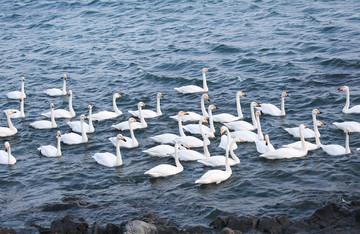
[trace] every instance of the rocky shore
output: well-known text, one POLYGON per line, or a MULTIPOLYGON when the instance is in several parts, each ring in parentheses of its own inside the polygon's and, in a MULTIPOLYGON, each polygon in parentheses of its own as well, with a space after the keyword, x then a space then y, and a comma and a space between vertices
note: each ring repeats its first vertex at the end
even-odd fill
MULTIPOLYGON (((352 202, 350 203, 330 203, 314 212, 311 216, 303 219, 297 222, 293 222, 284 216, 278 217, 265 217, 257 218, 251 215, 245 216, 240 216, 218 217, 208 226, 192 226, 174 227, 170 222, 165 219, 160 218, 154 214, 149 214, 145 216, 122 222, 120 225, 111 223, 101 222, 96 222, 90 225, 85 219, 75 219, 70 214, 61 219, 52 221, 50 227, 45 227, 37 226, 39 233, 43 234, 48 233, 84 233, 88 234, 123 233, 135 234, 142 233, 212 233, 230 234, 251 233, 342 233, 360 233, 360 202, 352 202)), ((13 228, 0 228, 0 234, 7 233, 17 233, 13 228)), ((48 205, 44 209, 59 209, 62 205, 56 204, 52 207, 48 205)))

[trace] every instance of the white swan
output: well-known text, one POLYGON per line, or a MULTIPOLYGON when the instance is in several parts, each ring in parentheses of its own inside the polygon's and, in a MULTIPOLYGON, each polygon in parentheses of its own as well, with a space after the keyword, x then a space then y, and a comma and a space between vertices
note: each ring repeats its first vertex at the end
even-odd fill
POLYGON ((262 103, 260 107, 258 108, 265 114, 275 116, 284 116, 286 115, 285 110, 285 97, 289 96, 288 95, 286 92, 282 92, 281 99, 281 110, 277 107, 275 105, 266 103, 262 103))
MULTIPOLYGON (((86 133, 94 133, 95 131, 95 129, 93 125, 92 112, 92 106, 90 105, 88 105, 89 113, 88 117, 89 123, 90 124, 84 123, 83 122, 86 133)), ((81 121, 70 121, 72 122, 67 122, 67 123, 70 127, 72 130, 72 131, 80 133, 82 132, 81 125, 81 121)))
POLYGON ((84 120, 87 119, 85 115, 81 115, 80 119, 81 121, 81 128, 82 130, 81 135, 74 133, 68 133, 61 136, 61 141, 66 144, 72 145, 75 144, 79 144, 88 142, 88 139, 85 128, 84 127, 84 120))
POLYGON ((177 88, 173 88, 176 90, 181 93, 187 94, 190 93, 207 92, 208 92, 208 88, 206 80, 206 72, 209 72, 209 69, 205 68, 202 69, 203 79, 203 88, 200 87, 195 85, 190 85, 184 86, 177 88))
MULTIPOLYGON (((69 97, 69 111, 64 109, 58 109, 54 110, 54 114, 55 118, 73 118, 77 115, 76 114, 73 108, 72 101, 73 97, 73 93, 71 89, 68 93, 69 97)), ((51 116, 51 111, 47 112, 41 114, 44 116, 50 118, 51 116)))
POLYGON ((19 99, 20 97, 25 98, 26 98, 26 95, 24 90, 24 86, 25 78, 23 77, 21 78, 22 82, 21 87, 21 91, 15 91, 9 92, 5 95, 10 99, 19 99))
MULTIPOLYGON (((321 112, 317 109, 313 109, 312 114, 312 118, 313 122, 314 130, 308 128, 304 130, 303 135, 304 133, 304 138, 315 138, 315 131, 314 131, 317 127, 319 125, 324 125, 324 123, 320 121, 318 122, 315 116, 321 112)), ((300 137, 299 132, 299 127, 296 127, 292 128, 284 128, 287 132, 297 138, 299 138, 300 137)))
POLYGON ((61 89, 55 88, 43 90, 45 91, 43 92, 50 96, 65 96, 67 94, 66 85, 67 76, 65 73, 63 76, 63 88, 61 89))
POLYGON ((59 130, 57 133, 57 147, 55 147, 51 145, 40 146, 38 149, 39 150, 41 154, 47 157, 57 157, 62 156, 61 147, 61 134, 59 130))
POLYGON ((11 154, 11 150, 9 142, 5 142, 5 151, 1 150, 0 151, 0 164, 3 164, 14 165, 16 162, 17 161, 15 157, 11 154))
MULTIPOLYGON (((201 97, 201 107, 202 115, 198 114, 194 112, 188 111, 190 112, 185 112, 189 115, 184 116, 182 119, 183 122, 194 121, 198 121, 202 118, 200 117, 209 117, 209 116, 206 110, 205 105, 205 101, 206 99, 209 103, 210 102, 210 98, 209 98, 208 94, 204 93, 201 97)), ((169 117, 175 120, 178 120, 178 115, 173 115, 175 116, 171 116, 169 117)))
POLYGON ((304 124, 300 124, 299 128, 301 141, 302 143, 302 149, 287 148, 283 148, 277 149, 273 151, 269 151, 265 153, 259 156, 267 159, 283 159, 294 158, 303 157, 307 155, 308 150, 306 146, 303 134, 303 129, 304 131, 305 126, 304 124))
MULTIPOLYGON (((233 138, 231 138, 230 132, 228 128, 226 126, 222 126, 220 131, 221 137, 220 143, 218 147, 219 147, 226 150, 228 143, 232 142, 233 138), (226 135, 222 134, 225 132, 226 132, 226 135)), ((233 145, 234 149, 238 149, 237 144, 233 145)))
POLYGON ((144 174, 153 177, 157 178, 158 177, 165 177, 177 174, 183 171, 183 167, 180 162, 178 156, 179 147, 179 143, 176 143, 175 146, 175 162, 176 166, 171 165, 167 164, 161 164, 150 169, 145 172, 144 174))
MULTIPOLYGON (((156 112, 152 110, 142 110, 142 115, 143 113, 144 118, 154 118, 162 115, 162 113, 160 105, 160 99, 165 97, 160 93, 158 93, 157 96, 157 110, 156 112)), ((140 114, 138 110, 134 111, 129 110, 128 112, 134 116, 140 118, 140 114)))
POLYGON ((207 133, 206 132, 205 137, 203 140, 204 153, 201 153, 194 150, 190 150, 190 146, 188 146, 188 149, 180 150, 179 151, 179 156, 178 156, 180 161, 196 161, 209 158, 210 156, 207 146, 209 141, 209 137, 211 137, 215 138, 215 135, 212 133, 207 133))
POLYGON ((121 115, 122 115, 122 113, 118 108, 116 103, 116 99, 120 97, 122 97, 122 95, 118 93, 115 93, 113 96, 113 101, 112 99, 113 105, 113 112, 111 111, 101 111, 95 114, 93 114, 93 120, 95 121, 99 121, 116 118, 117 117, 121 115))
MULTIPOLYGON (((133 127, 133 123, 137 122, 136 119, 132 118, 131 117, 128 121, 129 125, 130 135, 132 137, 123 137, 127 140, 125 141, 120 141, 120 146, 122 147, 129 148, 133 148, 138 147, 139 144, 134 134, 133 127)), ((115 147, 117 143, 117 141, 116 137, 110 137, 109 139, 112 143, 115 147)))
POLYGON ((104 166, 111 167, 121 166, 123 163, 120 150, 120 141, 126 141, 124 137, 120 134, 118 134, 117 137, 116 152, 116 156, 113 154, 108 152, 100 153, 96 153, 92 156, 98 164, 100 164, 104 166))
POLYGON ((243 142, 255 142, 259 140, 259 135, 251 131, 245 130, 239 130, 230 133, 232 138, 238 137, 242 139, 243 142))
POLYGON ((9 127, 0 127, 0 137, 5 137, 15 135, 18 131, 14 126, 12 123, 10 116, 16 112, 12 110, 10 110, 5 113, 7 118, 8 126, 9 127))
MULTIPOLYGON (((178 138, 174 140, 177 141, 184 145, 187 145, 193 148, 202 147, 203 145, 203 141, 205 141, 208 146, 210 143, 211 142, 207 139, 203 130, 202 122, 203 122, 206 120, 203 116, 199 122, 200 128, 200 133, 203 139, 204 140, 201 140, 193 136, 184 136, 178 137, 178 138)), ((213 132, 213 131, 209 134, 215 136, 213 132)), ((211 119, 211 109, 209 113, 211 119)))
POLYGON ((339 91, 341 91, 345 90, 346 92, 346 103, 343 109, 342 110, 343 113, 350 114, 359 114, 360 112, 360 105, 352 106, 354 107, 349 108, 350 104, 350 93, 349 88, 348 86, 344 86, 340 88, 339 87, 339 91))
MULTIPOLYGON (((220 156, 211 156, 209 151, 207 145, 204 145, 204 154, 206 157, 206 158, 196 161, 203 164, 206 166, 214 167, 221 166, 225 165, 226 161, 226 156, 218 155, 220 156)), ((230 154, 232 158, 230 159, 229 160, 229 165, 232 166, 239 164, 240 164, 240 160, 235 154, 233 151, 236 144, 236 142, 242 142, 242 140, 238 137, 236 137, 227 145, 226 150, 226 155, 230 154)))
MULTIPOLYGON (((133 130, 134 129, 140 129, 147 128, 147 124, 144 117, 142 113, 142 107, 145 106, 146 106, 146 104, 142 102, 139 102, 137 106, 138 106, 138 110, 140 114, 140 122, 136 122, 132 123, 133 130)), ((110 126, 112 127, 119 130, 123 131, 124 130, 129 130, 130 128, 129 121, 124 121, 117 124, 110 126)))
POLYGON ((224 123, 237 121, 238 120, 244 118, 241 107, 240 100, 240 96, 246 96, 243 92, 239 91, 236 94, 236 99, 237 111, 238 115, 237 116, 231 115, 233 114, 223 113, 215 115, 213 115, 213 120, 216 122, 220 122, 224 123))
MULTIPOLYGON (((24 106, 24 98, 20 97, 20 110, 12 110, 16 112, 9 117, 13 118, 23 118, 25 117, 24 106)), ((3 111, 5 112, 5 113, 11 110, 9 109, 3 111)))
MULTIPOLYGON (((218 184, 221 182, 226 180, 231 176, 232 172, 229 161, 230 161, 229 156, 229 148, 231 147, 230 144, 227 148, 226 152, 225 165, 225 171, 221 170, 211 170, 207 172, 199 179, 195 181, 195 183, 202 184, 207 184, 214 183, 218 184)), ((234 141, 242 142, 240 138, 235 138, 234 141)))
MULTIPOLYGON (((150 156, 163 157, 171 157, 175 155, 175 150, 174 146, 163 144, 161 144, 142 151, 143 152, 150 155, 150 156)), ((186 148, 180 145, 179 148, 179 152, 181 152, 183 150, 187 150, 186 148)))
POLYGON ((328 154, 332 156, 334 156, 350 154, 351 152, 349 145, 349 139, 350 131, 348 128, 345 132, 346 137, 345 144, 345 149, 343 146, 334 144, 325 145, 321 145, 321 148, 328 154))
POLYGON ((203 117, 205 119, 200 119, 198 124, 190 124, 183 126, 183 128, 184 130, 193 134, 201 134, 201 130, 202 131, 206 134, 206 133, 210 133, 212 132, 210 128, 206 126, 203 126, 202 123, 208 123, 208 121, 203 117))
POLYGON ((51 103, 50 105, 51 111, 50 110, 51 116, 51 121, 45 120, 36 121, 31 123, 30 122, 30 127, 31 126, 36 129, 46 129, 57 128, 57 125, 55 121, 54 108, 54 104, 51 103))
POLYGON ((256 129, 257 127, 256 119, 255 114, 254 108, 260 106, 259 104, 255 102, 251 102, 250 107, 252 120, 252 124, 248 122, 240 120, 240 121, 225 123, 223 124, 229 128, 229 129, 237 131, 238 130, 247 130, 252 131, 256 129))
POLYGON ((273 146, 270 142, 269 137, 267 134, 265 137, 265 141, 263 135, 260 121, 260 117, 262 113, 261 111, 257 111, 256 114, 257 123, 258 139, 259 140, 255 141, 256 147, 258 152, 262 154, 269 151, 275 150, 273 146))
POLYGON ((347 121, 345 122, 334 122, 333 124, 338 128, 344 131, 346 131, 348 129, 352 132, 360 132, 360 123, 353 121, 347 121))

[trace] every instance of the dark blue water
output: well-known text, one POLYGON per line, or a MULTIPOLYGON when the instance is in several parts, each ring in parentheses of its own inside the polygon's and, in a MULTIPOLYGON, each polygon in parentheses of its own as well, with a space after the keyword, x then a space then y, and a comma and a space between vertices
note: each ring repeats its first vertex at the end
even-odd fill
MULTIPOLYGON (((332 157, 320 150, 309 152, 306 158, 288 160, 270 161, 260 159, 254 144, 242 143, 235 152, 240 156, 241 164, 234 167, 232 177, 219 185, 199 186, 193 182, 209 169, 193 162, 183 163, 185 170, 181 174, 163 179, 152 179, 142 174, 148 169, 161 163, 173 163, 172 159, 152 158, 141 151, 156 145, 148 137, 167 132, 178 133, 177 123, 167 117, 181 110, 200 112, 200 94, 181 95, 172 88, 190 84, 202 85, 201 70, 205 66, 212 71, 207 75, 211 103, 219 107, 217 111, 235 114, 235 93, 240 90, 248 95, 241 101, 246 120, 250 120, 249 104, 253 101, 273 103, 279 106, 281 92, 285 91, 290 95, 286 100, 287 117, 283 118, 263 116, 261 121, 264 133, 268 133, 275 148, 295 140, 282 129, 303 123, 312 127, 311 110, 317 107, 322 113, 317 118, 327 124, 320 128, 323 143, 345 144, 344 134, 331 123, 345 120, 360 121, 359 115, 345 115, 341 111, 345 103, 345 94, 336 90, 345 84, 350 87, 352 105, 360 104, 360 1, 274 1, 141 1, 0 1, 0 81, 0 110, 19 107, 18 101, 11 101, 4 95, 9 91, 20 90, 20 78, 25 77, 25 89, 27 96, 25 103, 26 118, 12 121, 19 131, 15 136, 0 139, 0 147, 8 140, 18 161, 13 167, 0 166, 0 224, 20 232, 36 232, 35 224, 46 226, 53 220, 68 214, 85 218, 90 224, 100 219, 119 224, 127 219, 152 212, 170 220, 175 225, 207 225, 218 215, 243 214, 262 215, 286 215, 294 221, 308 215, 328 201, 355 200, 360 198, 359 173, 359 134, 350 134, 351 155, 332 157), (68 88, 74 92, 74 108, 78 115, 87 113, 87 105, 92 103, 94 112, 112 108, 111 99, 114 92, 125 95, 118 100, 118 106, 125 114, 115 119, 94 124, 97 132, 90 135, 88 144, 73 146, 63 145, 63 158, 48 158, 40 156, 36 149, 40 145, 55 144, 56 130, 33 130, 28 124, 41 118, 40 113, 48 109, 51 101, 58 108, 67 108, 67 97, 50 98, 42 92, 48 88, 62 88, 62 74, 68 74, 68 88), (106 168, 95 163, 91 156, 95 153, 115 150, 107 138, 118 134, 109 126, 129 118, 127 111, 135 109, 139 101, 145 102, 150 110, 156 107, 156 92, 162 92, 166 98, 162 102, 163 116, 148 121, 149 128, 135 131, 141 147, 134 149, 122 149, 124 165, 117 168, 106 168), (60 203, 69 196, 99 207, 86 206, 65 211, 51 212, 42 211, 45 204, 60 203)), ((212 154, 224 153, 218 147, 219 137, 209 148, 212 154)), ((62 133, 71 132, 64 119, 57 122, 62 133)), ((7 126, 5 115, 0 114, 0 126, 7 126)), ((217 123, 215 129, 219 132, 221 125, 217 123)))

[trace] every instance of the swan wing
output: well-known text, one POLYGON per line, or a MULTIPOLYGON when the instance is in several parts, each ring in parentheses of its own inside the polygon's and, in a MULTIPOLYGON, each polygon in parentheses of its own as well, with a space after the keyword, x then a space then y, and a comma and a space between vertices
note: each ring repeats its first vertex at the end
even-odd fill
MULTIPOLYGON (((143 117, 146 118, 154 118, 160 116, 157 113, 157 112, 150 110, 142 110, 143 117)), ((131 110, 127 111, 132 115, 136 117, 140 118, 140 114, 138 110, 134 111, 129 111, 131 110)))
POLYGON ((226 123, 229 122, 233 122, 239 120, 239 117, 235 116, 231 114, 225 113, 220 113, 222 114, 213 115, 213 121, 218 122, 226 123))
POLYGON ((302 157, 306 156, 307 152, 307 151, 300 150, 292 148, 281 148, 273 151, 269 151, 265 153, 260 155, 260 157, 261 157, 269 159, 285 159, 302 157))
POLYGON ((193 150, 179 150, 178 154, 179 160, 184 161, 195 161, 207 158, 205 155, 193 150))
POLYGON ((48 89, 44 90, 44 94, 45 93, 50 96, 62 96, 64 95, 61 89, 55 88, 51 88, 53 89, 48 89))
POLYGON ((346 153, 346 149, 343 146, 334 144, 329 144, 331 145, 322 145, 321 148, 328 154, 332 156, 343 155, 347 154, 346 153))
POLYGON ((182 170, 182 169, 172 165, 164 164, 163 164, 156 166, 149 170, 144 173, 145 175, 149 175, 152 177, 164 177, 177 174, 181 172, 182 170))
POLYGON ((22 96, 20 91, 11 91, 13 92, 9 92, 5 95, 10 99, 20 99, 22 96))
POLYGON ((187 94, 192 93, 204 92, 206 91, 202 88, 198 86, 194 85, 186 85, 188 86, 184 86, 177 88, 173 88, 176 90, 181 93, 187 94))
POLYGON ((100 164, 104 166, 110 167, 114 167, 116 164, 116 159, 117 159, 115 155, 111 153, 105 152, 103 153, 96 153, 92 156, 98 164, 100 164))
POLYGON ((267 103, 263 103, 262 105, 261 103, 261 107, 255 107, 260 110, 265 114, 275 116, 281 116, 281 110, 279 108, 272 104, 267 103))
POLYGON ((13 135, 17 133, 17 129, 16 131, 14 130, 9 129, 11 128, 5 127, 0 127, 0 137, 4 137, 13 135))
POLYGON ((224 123, 224 125, 229 129, 237 131, 238 130, 247 130, 252 131, 257 129, 251 124, 245 121, 234 121, 236 122, 232 122, 224 123))
POLYGON ((345 122, 334 122, 333 124, 340 129, 343 129, 341 130, 346 131, 348 129, 350 129, 350 132, 360 132, 360 123, 353 121, 347 121, 345 122))
POLYGON ((112 119, 117 117, 121 114, 114 113, 116 112, 108 111, 100 111, 100 112, 93 114, 92 117, 94 121, 100 121, 110 119, 112 119))
POLYGON ((164 133, 166 134, 162 134, 150 137, 150 139, 154 140, 156 142, 166 144, 171 144, 175 143, 176 139, 180 138, 178 137, 180 136, 175 134, 169 133, 164 133))
MULTIPOLYGON (((302 149, 302 145, 301 141, 296 141, 296 142, 289 144, 283 146, 283 147, 287 148, 291 148, 300 149, 298 150, 302 149)), ((315 144, 305 141, 305 144, 307 148, 307 150, 312 151, 310 150, 315 150, 319 148, 321 148, 315 144)))
MULTIPOLYGON (((185 112, 189 115, 182 116, 181 118, 182 122, 186 122, 199 121, 201 118, 203 116, 194 112, 185 112)), ((169 117, 177 121, 178 119, 178 115, 173 115, 175 116, 171 116, 169 117)))
POLYGON ((355 105, 357 106, 354 106, 350 108, 346 111, 344 112, 347 114, 359 114, 360 112, 360 105, 355 105))
POLYGON ((174 155, 175 153, 175 151, 174 146, 166 145, 158 145, 154 147, 153 147, 143 151, 143 152, 148 154, 152 156, 164 157, 168 157, 174 155))
POLYGON ((36 129, 48 129, 52 128, 52 124, 51 121, 43 120, 39 120, 41 121, 37 121, 30 123, 30 127, 31 126, 36 129))
MULTIPOLYGON (((222 135, 220 139, 220 143, 218 147, 219 147, 226 150, 227 145, 228 143, 228 139, 226 135, 222 135)), ((235 143, 233 147, 234 150, 238 148, 237 144, 235 143)), ((235 138, 231 138, 231 142, 233 139, 235 138)))
POLYGON ((231 175, 231 172, 224 171, 220 170, 211 170, 207 172, 201 177, 201 178, 195 181, 195 183, 202 184, 206 184, 215 183, 217 184, 223 181, 228 179, 231 175))
MULTIPOLYGON (((72 122, 67 122, 67 123, 70 127, 72 130, 72 131, 80 133, 82 132, 81 125, 81 121, 70 121, 72 122)), ((89 124, 85 123, 83 123, 83 126, 86 132, 89 133, 90 133, 90 129, 89 124)))
POLYGON ((68 133, 61 136, 61 141, 65 143, 66 144, 72 145, 73 144, 77 144, 84 143, 81 135, 74 133, 68 133))
POLYGON ((241 130, 237 131, 231 132, 231 138, 240 137, 243 142, 254 142, 258 140, 258 135, 256 133, 246 130, 241 130))
MULTIPOLYGON (((190 124, 183 126, 183 128, 184 130, 193 134, 201 134, 200 128, 199 124, 190 124)), ((204 134, 205 133, 206 135, 206 133, 210 133, 211 132, 210 128, 206 126, 202 126, 204 134)))
MULTIPOLYGON (((176 140, 185 145, 187 145, 193 148, 202 147, 203 147, 203 141, 193 136, 186 136, 182 137, 178 137, 176 140)), ((207 144, 208 146, 210 143, 210 141, 208 141, 207 144)))
POLYGON ((46 156, 47 157, 57 157, 57 148, 51 145, 47 145, 45 146, 40 146, 38 149, 42 155, 46 156))

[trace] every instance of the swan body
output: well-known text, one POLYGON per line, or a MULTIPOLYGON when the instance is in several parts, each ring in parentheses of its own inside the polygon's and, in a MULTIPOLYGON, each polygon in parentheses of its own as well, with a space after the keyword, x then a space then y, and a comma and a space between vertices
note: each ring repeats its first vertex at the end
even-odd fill
POLYGON ((0 151, 0 164, 3 164, 14 165, 16 162, 17 161, 15 157, 11 154, 11 150, 9 142, 5 142, 5 151, 1 150, 0 151))
MULTIPOLYGON (((138 110, 140 114, 140 122, 133 122, 132 125, 133 129, 140 129, 147 128, 147 124, 144 117, 142 113, 142 107, 146 105, 145 103, 141 102, 139 102, 138 105, 138 110)), ((129 130, 130 128, 129 121, 124 121, 117 124, 110 126, 112 127, 119 130, 123 131, 124 130, 129 130)))
POLYGON ((215 115, 213 115, 213 121, 218 122, 226 123, 227 122, 233 122, 243 118, 244 117, 242 111, 240 101, 240 96, 246 96, 243 92, 239 91, 238 91, 236 95, 237 112, 238 114, 237 116, 231 115, 233 114, 223 113, 215 115))
POLYGON ((258 152, 262 154, 263 154, 270 151, 274 151, 275 149, 271 143, 270 142, 269 136, 267 135, 265 135, 265 140, 257 141, 255 141, 256 147, 258 152))
POLYGON ((97 113, 93 114, 93 120, 96 121, 101 121, 109 119, 112 119, 117 117, 121 115, 122 115, 122 113, 118 108, 116 103, 116 99, 120 97, 122 97, 122 95, 118 93, 115 93, 113 96, 113 101, 112 99, 113 105, 113 110, 115 111, 101 111, 97 113))
POLYGON ((346 134, 345 147, 344 147, 340 145, 333 144, 325 145, 321 145, 321 148, 328 154, 332 156, 334 156, 350 154, 351 152, 349 145, 349 139, 350 131, 348 128, 345 132, 346 134))
MULTIPOLYGON (((92 106, 90 105, 88 105, 89 110, 89 114, 87 118, 89 119, 89 124, 85 123, 83 123, 86 133, 94 133, 95 131, 95 129, 93 125, 92 112, 92 106)), ((82 132, 81 125, 81 121, 70 121, 72 122, 67 122, 67 123, 70 127, 72 130, 72 131, 80 133, 82 132)))
POLYGON ((143 174, 148 175, 156 178, 159 177, 165 177, 177 174, 183 171, 183 167, 180 162, 178 157, 179 145, 177 142, 175 145, 175 162, 176 166, 171 165, 167 164, 161 164, 148 170, 143 174))
POLYGON ((360 132, 360 123, 353 121, 347 121, 345 122, 340 122, 342 123, 336 122, 333 123, 333 124, 340 129, 343 129, 341 130, 346 131, 348 129, 352 132, 360 132))
POLYGON ((286 115, 285 110, 285 97, 286 97, 289 95, 285 92, 283 92, 281 98, 281 109, 272 104, 264 103, 261 104, 261 107, 258 108, 265 114, 275 116, 284 116, 286 115))
POLYGON ((74 133, 68 133, 61 136, 61 141, 66 144, 72 145, 75 144, 79 144, 88 142, 88 138, 86 134, 86 131, 84 127, 84 120, 88 118, 85 117, 87 116, 81 115, 80 119, 81 123, 82 134, 81 135, 74 133))
POLYGON ((67 77, 65 73, 63 76, 63 85, 62 89, 55 88, 43 90, 45 91, 43 92, 50 96, 65 96, 67 93, 66 87, 66 83, 67 77))
POLYGON ((10 116, 16 112, 12 110, 10 110, 6 112, 7 121, 8 123, 8 127, 0 127, 0 137, 5 137, 15 135, 18 131, 14 126, 11 121, 11 120, 10 116))
POLYGON ((238 137, 242 139, 243 142, 254 142, 258 141, 258 135, 256 133, 246 130, 239 130, 230 133, 232 138, 238 137))
MULTIPOLYGON (((203 129, 202 123, 206 121, 206 117, 202 117, 199 122, 200 129, 200 133, 203 139, 203 140, 201 140, 193 136, 187 136, 183 135, 175 140, 185 145, 187 145, 193 148, 202 147, 204 143, 205 142, 208 146, 210 143, 210 142, 206 137, 204 132, 203 129)), ((212 135, 213 135, 213 132, 208 132, 212 135)))
MULTIPOLYGON (((308 128, 304 129, 303 134, 304 134, 304 138, 315 138, 315 131, 313 131, 318 128, 316 127, 319 125, 324 125, 324 123, 316 120, 316 115, 320 113, 321 112, 317 109, 314 109, 312 112, 312 116, 313 122, 314 130, 308 128)), ((299 127, 295 127, 293 128, 285 128, 286 131, 290 134, 297 138, 301 137, 300 136, 299 133, 299 127)), ((319 132, 319 136, 320 138, 320 134, 319 132)))
MULTIPOLYGON (((73 94, 71 89, 68 94, 69 96, 69 111, 64 109, 60 109, 54 110, 54 114, 55 118, 73 118, 77 115, 76 114, 74 110, 72 104, 72 102, 73 94)), ((51 116, 51 112, 46 112, 41 114, 44 116, 50 118, 51 116)))
MULTIPOLYGON (((233 138, 231 138, 230 132, 228 128, 226 126, 222 126, 220 131, 221 137, 220 143, 218 147, 222 148, 226 150, 228 143, 232 142, 233 138), (226 135, 222 134, 225 132, 226 132, 226 135)), ((236 143, 233 147, 234 150, 237 149, 237 145, 236 143)))
POLYGON ((152 156, 163 157, 168 157, 174 154, 175 152, 175 150, 173 146, 164 144, 161 144, 143 151, 142 152, 146 153, 152 156))
POLYGON ((201 131, 205 132, 206 135, 206 133, 210 133, 212 132, 210 128, 206 126, 202 126, 203 121, 204 122, 207 123, 209 122, 205 119, 200 119, 199 122, 199 124, 190 124, 183 126, 183 128, 184 130, 193 134, 201 134, 201 131))
MULTIPOLYGON (((232 172, 229 161, 229 151, 231 147, 231 145, 228 145, 226 152, 225 163, 225 171, 221 170, 211 170, 207 172, 199 179, 195 181, 195 183, 202 184, 209 184, 214 183, 218 184, 221 182, 226 180, 231 176, 232 172)), ((231 144, 234 144, 235 141, 240 142, 241 142, 241 139, 239 138, 235 138, 231 144)))
POLYGON ((121 154, 120 149, 120 141, 126 141, 124 137, 120 134, 118 134, 117 137, 116 151, 116 155, 113 154, 108 152, 100 153, 96 153, 92 156, 97 163, 107 167, 112 167, 121 166, 123 163, 121 154))
MULTIPOLYGON (((144 118, 154 118, 162 115, 162 113, 160 105, 160 99, 165 97, 160 93, 158 93, 157 96, 157 110, 156 112, 152 110, 142 110, 142 115, 143 113, 144 118)), ((128 112, 134 116, 140 118, 140 114, 138 110, 134 111, 129 110, 128 112)))
POLYGON ((350 104, 350 93, 349 88, 348 86, 344 86, 340 88, 339 87, 339 91, 341 91, 345 90, 346 92, 346 103, 343 109, 342 110, 343 113, 348 114, 360 114, 360 105, 352 106, 354 107, 349 108, 350 104))
MULTIPOLYGON (((130 133, 131 137, 124 137, 126 141, 120 141, 120 146, 122 147, 129 148, 133 148, 138 147, 139 144, 134 134, 133 127, 132 128, 133 123, 137 122, 134 118, 130 118, 128 121, 130 129, 130 133)), ((116 145, 117 141, 116 137, 110 137, 109 139, 112 143, 115 147, 116 145)))
MULTIPOLYGON (((24 98, 20 97, 20 110, 12 110, 16 113, 14 113, 10 116, 12 119, 15 118, 23 118, 25 117, 24 108, 24 98)), ((5 112, 5 113, 11 110, 9 109, 3 111, 5 112)))
POLYGON ((21 87, 21 91, 15 91, 9 92, 5 95, 10 99, 20 99, 20 97, 25 98, 26 98, 26 95, 24 90, 24 86, 25 78, 23 77, 21 78, 22 82, 21 87))
MULTIPOLYGON (((210 102, 210 98, 209 98, 208 94, 204 93, 201 98, 201 107, 202 115, 199 114, 194 112, 186 112, 188 115, 182 117, 182 120, 183 122, 198 121, 202 118, 200 117, 209 117, 209 116, 206 110, 205 105, 205 101, 206 99, 209 103, 210 102)), ((178 120, 178 115, 173 115, 175 116, 171 116, 169 117, 175 120, 178 120)))
POLYGON ((252 121, 252 123, 251 123, 241 120, 233 122, 224 123, 225 126, 232 130, 236 130, 234 131, 241 130, 246 130, 251 131, 256 130, 257 126, 254 107, 255 108, 260 106, 259 104, 255 102, 251 102, 250 106, 252 121))
POLYGON ((57 134, 57 147, 55 147, 51 145, 40 146, 38 149, 42 155, 46 156, 47 157, 57 157, 62 156, 61 147, 61 134, 59 131, 57 134))
POLYGON ((259 156, 267 159, 281 159, 296 158, 303 157, 307 155, 308 150, 306 147, 304 138, 303 133, 305 126, 306 125, 300 124, 299 130, 300 132, 300 136, 302 144, 302 148, 301 149, 289 148, 282 148, 271 151, 269 151, 265 153, 259 156))
POLYGON ((206 80, 206 72, 209 72, 209 69, 205 68, 202 69, 203 79, 203 86, 202 88, 198 86, 194 85, 190 85, 184 86, 177 88, 173 88, 176 90, 181 93, 187 94, 190 93, 207 92, 208 92, 208 88, 206 80))
POLYGON ((51 111, 50 110, 51 116, 51 121, 45 120, 36 121, 31 123, 30 122, 30 127, 31 126, 36 129, 46 129, 57 128, 57 125, 55 121, 54 108, 54 104, 51 103, 50 105, 51 111))

